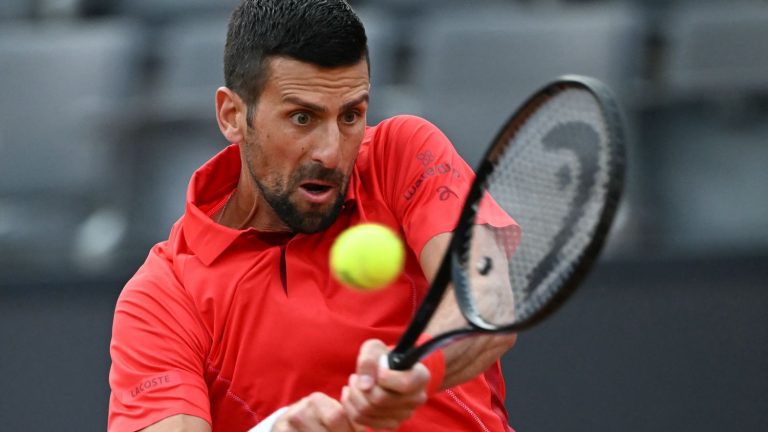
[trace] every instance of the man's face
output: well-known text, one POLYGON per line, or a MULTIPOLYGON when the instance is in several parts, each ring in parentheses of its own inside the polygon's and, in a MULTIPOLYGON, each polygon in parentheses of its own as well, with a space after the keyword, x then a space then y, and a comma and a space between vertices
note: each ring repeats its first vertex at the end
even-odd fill
POLYGON ((255 107, 251 124, 245 136, 244 155, 250 175, 261 193, 261 199, 269 205, 281 221, 295 232, 313 233, 324 229, 333 223, 343 203, 353 167, 365 130, 365 117, 368 103, 369 81, 367 64, 364 59, 354 66, 326 69, 292 59, 277 57, 270 61, 267 81, 255 107))

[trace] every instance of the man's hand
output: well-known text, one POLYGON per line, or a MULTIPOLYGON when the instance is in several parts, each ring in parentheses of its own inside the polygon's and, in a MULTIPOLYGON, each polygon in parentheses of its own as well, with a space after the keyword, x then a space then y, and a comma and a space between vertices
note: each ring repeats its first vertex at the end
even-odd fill
POLYGON ((363 427, 355 426, 340 403, 334 399, 322 393, 316 392, 291 405, 285 413, 279 417, 272 429, 273 432, 364 432, 363 427))
POLYGON ((380 340, 368 340, 362 346, 358 357, 356 373, 350 376, 349 385, 343 388, 341 402, 353 422, 376 429, 395 429, 405 420, 411 417, 415 410, 427 401, 427 386, 431 375, 423 364, 418 363, 409 371, 395 371, 379 364, 380 359, 390 351, 380 340))

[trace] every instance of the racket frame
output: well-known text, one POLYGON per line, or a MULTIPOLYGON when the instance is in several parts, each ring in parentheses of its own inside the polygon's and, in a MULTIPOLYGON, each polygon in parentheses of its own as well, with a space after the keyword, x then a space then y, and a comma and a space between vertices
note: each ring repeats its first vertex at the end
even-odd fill
POLYGON ((467 196, 447 251, 426 295, 406 330, 388 357, 390 369, 406 370, 431 352, 456 340, 476 334, 514 332, 526 329, 540 322, 560 307, 571 295, 593 267, 607 238, 623 192, 624 173, 626 161, 622 128, 622 116, 611 92, 605 84, 594 78, 577 75, 564 75, 541 88, 526 100, 507 120, 497 133, 477 168, 475 179, 467 196), (578 88, 588 91, 595 97, 606 119, 607 144, 611 149, 606 197, 594 234, 568 278, 543 305, 540 309, 525 319, 510 325, 500 326, 487 321, 474 309, 460 260, 463 249, 461 240, 472 228, 480 200, 485 192, 484 186, 489 175, 493 173, 495 162, 512 140, 508 138, 517 133, 520 127, 537 108, 551 96, 558 94, 565 88, 578 88), (436 335, 416 347, 417 343, 451 283, 460 309, 467 322, 467 326, 436 335))

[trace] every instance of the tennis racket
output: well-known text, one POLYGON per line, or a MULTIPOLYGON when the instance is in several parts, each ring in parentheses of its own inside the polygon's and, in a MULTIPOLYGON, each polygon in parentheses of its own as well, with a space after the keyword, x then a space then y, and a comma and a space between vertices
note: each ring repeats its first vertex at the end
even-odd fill
POLYGON ((611 226, 622 191, 625 161, 621 117, 610 90, 597 79, 570 75, 561 77, 533 94, 501 128, 480 163, 447 251, 429 290, 408 327, 388 358, 390 369, 405 370, 436 349, 462 338, 476 334, 518 331, 530 327, 555 311, 577 287, 597 258, 611 226), (418 345, 417 341, 442 302, 448 299, 461 310, 447 330, 418 345), (507 217, 507 223, 499 223, 499 213, 507 217))

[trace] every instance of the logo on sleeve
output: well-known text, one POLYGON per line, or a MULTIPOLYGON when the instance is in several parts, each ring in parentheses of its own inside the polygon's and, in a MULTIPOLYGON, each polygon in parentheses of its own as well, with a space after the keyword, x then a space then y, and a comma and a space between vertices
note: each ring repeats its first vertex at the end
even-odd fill
POLYGON ((416 159, 425 167, 434 162, 435 158, 431 151, 427 150, 427 151, 417 154, 416 159))
MULTIPOLYGON (((411 200, 419 189, 430 177, 446 175, 450 175, 454 178, 459 179, 461 175, 450 163, 442 162, 426 168, 422 173, 411 185, 403 195, 403 198, 407 201, 411 200)), ((434 160, 434 158, 430 159, 432 153, 428 152, 418 154, 417 159, 426 165, 424 161, 429 160, 430 162, 434 160), (424 156, 420 158, 423 154, 424 156)), ((441 191, 442 188, 438 188, 438 198, 444 201, 450 198, 451 193, 456 194, 446 187, 444 188, 450 193, 443 199, 445 191, 441 191)))
POLYGON ((137 398, 143 394, 158 388, 166 387, 170 385, 177 384, 180 380, 179 374, 172 372, 144 379, 125 392, 124 395, 131 400, 137 398))
POLYGON ((447 186, 441 186, 437 188, 437 191, 438 197, 440 201, 446 201, 451 198, 455 198, 457 199, 459 198, 457 194, 447 186))

